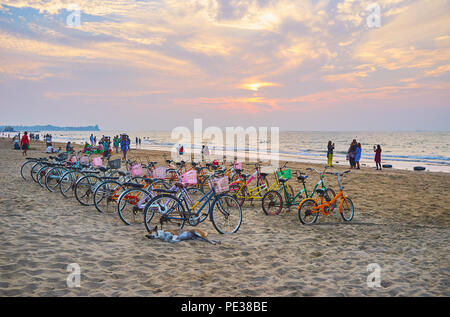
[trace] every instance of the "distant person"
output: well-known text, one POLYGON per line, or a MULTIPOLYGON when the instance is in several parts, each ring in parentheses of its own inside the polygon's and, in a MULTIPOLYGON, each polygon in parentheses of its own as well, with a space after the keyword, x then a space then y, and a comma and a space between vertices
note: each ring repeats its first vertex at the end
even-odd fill
POLYGON ((129 140, 127 136, 122 136, 120 142, 121 149, 123 154, 123 161, 126 161, 126 157, 129 147, 129 140))
POLYGON ((331 140, 328 142, 327 151, 327 156, 328 160, 327 165, 328 167, 332 167, 333 154, 335 146, 335 145, 331 140))
POLYGON ((136 145, 138 145, 139 141, 137 136, 136 139, 136 145))
POLYGON ((184 153, 184 149, 183 145, 179 144, 177 148, 177 151, 179 155, 183 155, 184 153))
POLYGON ((141 138, 139 138, 139 144, 141 147, 141 142, 142 142, 141 138))
POLYGON ((47 134, 45 138, 46 142, 46 145, 47 147, 52 146, 51 138, 49 134, 47 134))
POLYGON ((97 139, 95 135, 94 137, 94 145, 98 144, 97 143, 97 139))
POLYGON ((90 137, 90 142, 93 147, 94 144, 94 137, 92 133, 90 137))
POLYGON ((30 146, 30 142, 28 137, 27 132, 24 132, 24 134, 22 138, 20 144, 21 142, 21 147, 23 151, 23 155, 26 156, 27 154, 27 150, 28 150, 30 146))
POLYGON ((109 160, 111 153, 111 142, 109 138, 106 138, 103 143, 104 150, 103 155, 107 160, 109 160))
POLYGON ((71 143, 69 140, 66 145, 66 152, 69 152, 70 153, 74 151, 72 145, 71 147, 71 143))
POLYGON ((356 155, 357 141, 354 139, 351 144, 348 150, 348 159, 350 164, 350 168, 353 169, 356 167, 355 157, 356 155))
POLYGON ((117 154, 119 151, 120 140, 118 136, 116 135, 113 141, 114 146, 117 154))
POLYGON ((375 146, 377 147, 374 146, 375 157, 376 167, 377 170, 381 170, 381 154, 382 150, 380 145, 375 146))
POLYGON ((362 151, 361 143, 357 143, 356 151, 355 154, 355 158, 356 168, 359 169, 360 169, 360 162, 362 151))

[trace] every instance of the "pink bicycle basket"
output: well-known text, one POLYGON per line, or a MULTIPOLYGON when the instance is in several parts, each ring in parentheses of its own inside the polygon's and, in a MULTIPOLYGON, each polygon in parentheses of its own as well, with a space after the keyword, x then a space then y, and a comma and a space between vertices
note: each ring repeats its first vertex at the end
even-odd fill
POLYGON ((74 164, 77 163, 77 156, 73 155, 69 160, 69 162, 74 164))
POLYGON ((198 181, 197 180, 197 171, 195 170, 191 170, 182 175, 181 178, 182 183, 186 185, 196 185, 198 181))
POLYGON ((142 176, 143 172, 142 165, 140 164, 134 164, 136 165, 132 165, 130 171, 132 176, 137 177, 138 177, 142 176))
POLYGON ((242 170, 242 162, 238 162, 233 164, 233 168, 236 169, 242 170))
POLYGON ((101 158, 99 157, 95 157, 97 158, 93 158, 92 161, 92 166, 95 167, 101 167, 103 163, 101 158))
POLYGON ((157 167, 153 170, 152 175, 153 178, 161 179, 165 179, 166 175, 167 168, 165 167, 157 167))
POLYGON ((89 163, 89 157, 87 156, 82 156, 79 160, 80 164, 84 165, 88 165, 89 163))
POLYGON ((229 191, 230 186, 229 185, 229 181, 228 177, 221 177, 223 178, 216 179, 212 181, 213 186, 216 193, 217 194, 223 193, 229 191))

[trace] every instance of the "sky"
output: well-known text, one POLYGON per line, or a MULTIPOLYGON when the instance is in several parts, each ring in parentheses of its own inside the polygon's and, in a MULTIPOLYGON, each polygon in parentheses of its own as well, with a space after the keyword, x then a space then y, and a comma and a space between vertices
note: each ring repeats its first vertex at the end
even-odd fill
POLYGON ((387 130, 450 130, 450 0, 146 0, 72 0, 68 1, 0 0, 0 124, 50 124, 64 126, 98 125, 105 130, 170 130, 179 126, 192 126, 195 118, 203 119, 203 126, 234 127, 278 127, 282 130, 312 131, 387 130))

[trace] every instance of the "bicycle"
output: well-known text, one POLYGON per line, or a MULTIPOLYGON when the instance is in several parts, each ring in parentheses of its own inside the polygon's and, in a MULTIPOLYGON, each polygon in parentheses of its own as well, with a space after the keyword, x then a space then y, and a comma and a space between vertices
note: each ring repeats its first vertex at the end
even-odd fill
POLYGON ((193 190, 198 194, 200 190, 196 188, 187 188, 187 184, 175 183, 181 193, 178 197, 171 193, 166 193, 156 196, 149 201, 144 209, 145 227, 150 232, 153 228, 151 223, 160 225, 173 226, 171 229, 182 229, 186 222, 192 226, 196 226, 206 220, 209 216, 215 229, 221 234, 232 234, 238 231, 242 223, 242 210, 236 198, 226 193, 229 188, 228 177, 214 181, 209 192, 200 194, 198 199, 192 199, 193 190), (202 211, 206 208, 205 212, 202 211))
POLYGON ((235 193, 236 198, 239 202, 242 207, 246 199, 250 199, 252 201, 255 199, 259 200, 263 198, 262 194, 268 191, 274 190, 278 190, 280 184, 277 182, 275 182, 270 186, 267 180, 268 173, 260 173, 260 165, 258 162, 255 166, 255 171, 252 175, 242 174, 242 171, 236 169, 236 171, 239 176, 239 180, 230 184, 230 191, 235 193), (257 183, 255 188, 250 188, 250 185, 255 178, 257 183))
POLYGON ((299 172, 294 172, 291 174, 297 175, 297 181, 302 183, 303 188, 294 195, 294 191, 291 185, 287 183, 291 176, 290 170, 283 171, 287 164, 287 161, 281 169, 277 176, 277 181, 281 184, 281 189, 268 191, 264 196, 262 200, 262 209, 266 215, 278 215, 282 210, 285 202, 287 207, 289 208, 300 203, 304 199, 303 194, 305 194, 306 198, 312 198, 319 188, 325 191, 324 197, 328 200, 331 200, 335 195, 334 190, 325 186, 324 179, 324 174, 326 169, 321 173, 311 167, 306 170, 318 172, 320 179, 309 195, 306 185, 306 181, 309 175, 305 175, 299 172), (287 173, 288 177, 282 177, 286 175, 287 173), (284 200, 283 201, 282 192, 284 196, 284 200))
POLYGON ((344 221, 349 222, 354 218, 354 206, 352 201, 349 197, 344 195, 343 191, 343 187, 341 183, 341 178, 345 174, 350 173, 350 171, 346 171, 343 173, 335 173, 327 172, 327 174, 338 176, 338 183, 340 191, 337 195, 330 200, 327 200, 324 196, 326 191, 322 189, 318 189, 319 197, 315 199, 309 198, 303 200, 298 207, 298 212, 299 218, 302 224, 312 224, 316 222, 320 213, 325 216, 329 216, 336 206, 337 201, 340 200, 339 205, 339 211, 344 221))

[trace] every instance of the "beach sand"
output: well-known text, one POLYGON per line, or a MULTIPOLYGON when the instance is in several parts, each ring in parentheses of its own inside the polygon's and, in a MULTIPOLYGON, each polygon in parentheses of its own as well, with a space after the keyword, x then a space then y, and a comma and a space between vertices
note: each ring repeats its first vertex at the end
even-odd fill
MULTIPOLYGON (((258 297, 275 296, 449 296, 450 195, 450 174, 393 170, 376 171, 372 168, 363 168, 344 177, 344 190, 353 200, 355 207, 355 218, 347 225, 336 212, 328 217, 321 216, 317 224, 310 226, 301 225, 295 207, 274 217, 264 216, 259 200, 245 206, 242 226, 236 234, 228 236, 218 235, 209 220, 198 227, 208 232, 210 238, 222 241, 219 246, 193 240, 174 244, 147 239, 144 226, 125 226, 117 215, 101 215, 94 207, 83 207, 74 199, 66 200, 58 193, 51 193, 32 182, 24 182, 20 176, 20 167, 24 160, 21 151, 13 151, 11 140, 0 139, 0 296, 254 296, 258 297), (68 276, 67 265, 76 262, 81 268, 81 288, 68 288, 66 281, 68 276), (367 286, 368 266, 376 262, 381 268, 381 288, 371 288, 367 286)), ((150 157, 156 161, 163 162, 162 152, 139 151, 131 150, 130 156, 150 157)), ((43 142, 33 142, 28 157, 45 157, 43 142)), ((292 163, 290 168, 304 171, 307 166, 324 167, 310 164, 292 163)), ((311 173, 307 188, 312 188, 319 178, 311 173)), ((328 183, 337 190, 336 177, 327 176, 328 183)))

